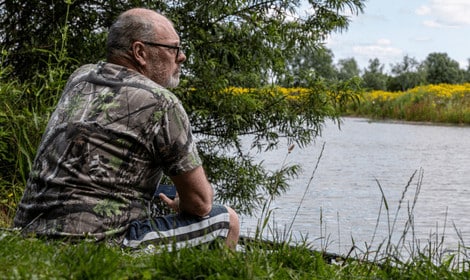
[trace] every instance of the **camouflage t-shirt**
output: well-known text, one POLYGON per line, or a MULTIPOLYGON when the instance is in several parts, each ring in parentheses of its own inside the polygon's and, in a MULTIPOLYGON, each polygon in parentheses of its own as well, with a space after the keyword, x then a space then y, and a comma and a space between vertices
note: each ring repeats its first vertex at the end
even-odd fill
POLYGON ((191 170, 202 164, 194 144, 187 116, 179 100, 172 93, 140 74, 120 66, 108 63, 100 63, 96 65, 85 65, 74 72, 68 81, 57 107, 50 119, 36 156, 26 189, 14 220, 14 226, 22 228, 26 233, 33 232, 39 235, 56 236, 85 236, 99 240, 111 235, 118 237, 123 236, 131 220, 152 217, 152 201, 155 188, 164 174, 175 175, 191 170))

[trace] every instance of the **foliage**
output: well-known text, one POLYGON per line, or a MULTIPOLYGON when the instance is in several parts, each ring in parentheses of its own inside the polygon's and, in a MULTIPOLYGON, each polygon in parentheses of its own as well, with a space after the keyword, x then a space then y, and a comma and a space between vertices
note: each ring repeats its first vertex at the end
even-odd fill
POLYGON ((278 84, 288 87, 296 86, 301 87, 306 86, 309 80, 319 79, 323 79, 330 81, 337 79, 337 71, 333 64, 333 55, 332 51, 324 47, 319 47, 312 50, 305 49, 299 50, 296 56, 287 61, 287 66, 289 70, 283 76, 279 78, 278 84))
POLYGON ((395 92, 381 91, 372 91, 363 95, 363 99, 360 107, 355 107, 350 113, 358 115, 382 119, 394 119, 410 121, 422 121, 439 123, 470 124, 470 84, 457 84, 456 85, 446 84, 420 86, 404 91, 395 92))
POLYGON ((340 59, 338 62, 338 79, 342 81, 347 80, 358 77, 360 77, 360 72, 359 67, 356 60, 353 58, 349 58, 345 59, 340 59))
POLYGON ((365 69, 363 74, 362 76, 364 87, 367 90, 385 90, 386 88, 387 77, 384 73, 384 65, 380 63, 380 62, 376 57, 375 59, 369 60, 369 66, 365 69))
MULTIPOLYGON (((401 62, 390 65, 390 70, 386 73, 384 67, 377 58, 369 60, 369 65, 361 72, 358 67, 356 60, 353 58, 340 59, 336 65, 337 78, 340 80, 349 79, 353 77, 361 77, 364 81, 364 86, 366 90, 405 91, 409 89, 423 85, 447 83, 448 84, 457 84, 470 81, 470 64, 465 70, 459 68, 459 63, 449 57, 447 53, 430 53, 424 61, 419 61, 405 54, 401 62)), ((317 57, 322 60, 320 64, 328 64, 332 57, 317 57)))
POLYGON ((387 89, 391 91, 404 91, 424 84, 425 80, 425 73, 423 69, 424 67, 414 58, 405 55, 402 62, 392 65, 391 71, 392 75, 388 80, 387 85, 387 89))
POLYGON ((424 62, 423 61, 426 71, 426 77, 427 83, 432 84, 436 84, 445 83, 454 84, 461 83, 463 79, 462 74, 459 68, 459 63, 451 58, 445 53, 432 53, 427 56, 424 62))
POLYGON ((49 60, 49 53, 55 52, 59 49, 68 49, 69 57, 75 58, 82 63, 90 63, 104 58, 104 38, 103 28, 107 28, 120 11, 133 6, 141 5, 143 1, 98 0, 94 1, 72 0, 49 1, 37 0, 6 0, 0 2, 0 34, 8 34, 8 36, 1 36, 2 46, 10 54, 6 63, 13 67, 13 75, 21 81, 26 81, 32 78, 35 74, 47 71, 49 60), (68 23, 64 33, 63 24, 68 23), (62 39, 69 37, 68 42, 62 39))
POLYGON ((285 60, 296 56, 298 49, 312 49, 331 32, 346 29, 349 19, 343 12, 360 13, 364 6, 364 0, 312 0, 307 2, 312 11, 307 15, 300 15, 299 9, 300 1, 294 0, 242 1, 215 1, 205 0, 196 2, 187 0, 167 1, 154 1, 136 0, 132 1, 104 0, 58 1, 48 2, 37 0, 7 0, 0 3, 1 14, 0 29, 10 35, 3 38, 3 47, 11 53, 8 63, 14 67, 14 73, 22 80, 32 76, 36 70, 42 71, 47 67, 38 49, 54 51, 62 35, 70 37, 65 47, 69 50, 69 55, 81 63, 95 62, 104 57, 104 32, 119 13, 131 7, 146 7, 160 11, 172 19, 180 34, 183 46, 188 59, 185 66, 186 75, 191 81, 191 85, 198 88, 204 87, 221 88, 228 85, 257 87, 261 83, 267 83, 272 76, 285 72, 285 60), (61 32, 63 22, 69 23, 66 35, 61 32), (69 8, 69 17, 66 16, 69 8))

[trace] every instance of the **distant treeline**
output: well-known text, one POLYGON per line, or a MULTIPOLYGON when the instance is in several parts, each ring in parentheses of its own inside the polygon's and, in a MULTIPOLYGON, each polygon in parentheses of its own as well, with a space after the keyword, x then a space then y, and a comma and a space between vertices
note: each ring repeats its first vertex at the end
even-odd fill
POLYGON ((461 69, 458 62, 450 57, 447 53, 430 53, 425 60, 420 62, 414 58, 408 56, 404 56, 402 61, 395 64, 390 65, 390 71, 386 72, 385 67, 378 58, 369 60, 369 65, 364 69, 360 69, 354 58, 341 59, 335 64, 333 60, 334 55, 332 51, 326 48, 320 48, 313 51, 300 51, 297 57, 289 61, 289 72, 278 80, 279 84, 286 87, 298 86, 302 87, 307 85, 309 80, 316 79, 323 79, 329 81, 344 81, 353 78, 360 78, 363 89, 370 90, 399 91, 404 91, 419 86, 433 84, 460 84, 470 82, 470 67, 466 69, 461 69))

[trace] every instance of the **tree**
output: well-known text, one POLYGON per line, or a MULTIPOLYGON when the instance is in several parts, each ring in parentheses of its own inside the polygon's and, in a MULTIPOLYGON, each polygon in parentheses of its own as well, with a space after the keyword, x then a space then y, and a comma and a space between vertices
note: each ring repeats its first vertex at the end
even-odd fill
POLYGON ((383 73, 384 65, 380 63, 379 59, 375 58, 376 59, 369 60, 369 65, 367 66, 369 67, 364 70, 364 74, 362 75, 363 83, 365 88, 371 90, 386 90, 387 75, 383 73))
POLYGON ((342 59, 338 61, 338 66, 337 64, 338 72, 338 79, 342 81, 348 80, 353 78, 360 77, 360 71, 357 63, 355 59, 353 58, 348 58, 346 59, 342 59))
POLYGON ((424 66, 426 70, 426 79, 427 83, 432 84, 446 83, 453 84, 459 83, 463 81, 462 72, 459 67, 459 63, 451 58, 445 53, 432 53, 427 56, 424 62, 424 66))
POLYGON ((421 64, 414 58, 412 58, 405 54, 401 63, 394 64, 391 68, 391 72, 393 76, 389 78, 387 86, 388 90, 395 91, 405 91, 425 83, 425 72, 421 64))
POLYGON ((280 83, 286 86, 303 86, 307 85, 309 80, 316 79, 325 79, 331 81, 336 79, 337 75, 336 70, 333 64, 333 54, 331 50, 323 47, 319 47, 312 50, 306 49, 300 50, 297 56, 294 57, 287 62, 288 72, 282 79, 280 83))
POLYGON ((8 58, 5 62, 14 67, 12 74, 24 81, 30 79, 37 73, 45 72, 50 61, 50 56, 62 49, 67 49, 68 55, 82 63, 94 62, 104 58, 104 50, 105 28, 109 26, 112 20, 119 12, 136 4, 131 1, 103 0, 94 1, 72 0, 49 1, 39 0, 5 0, 0 3, 0 34, 9 34, 1 37, 3 50, 8 52, 8 58), (65 37, 69 40, 61 40, 65 37))
POLYGON ((160 11, 171 18, 180 34, 183 49, 188 59, 185 63, 181 86, 174 92, 181 98, 191 120, 209 176, 215 187, 220 200, 233 204, 241 212, 249 212, 262 203, 267 196, 277 196, 288 188, 286 180, 295 175, 298 170, 297 166, 284 166, 275 171, 270 171, 258 164, 241 148, 240 135, 253 135, 253 146, 262 150, 276 147, 281 137, 286 137, 291 144, 306 145, 318 134, 325 118, 339 118, 338 106, 355 92, 347 90, 340 91, 337 99, 328 97, 328 88, 320 82, 309 80, 307 91, 291 99, 275 88, 262 88, 286 72, 286 62, 297 55, 299 49, 313 49, 331 32, 345 29, 349 22, 346 11, 354 13, 362 12, 365 0, 309 0, 309 5, 313 12, 306 16, 299 16, 299 1, 275 0, 262 1, 210 0, 193 1, 189 0, 161 1, 78 0, 72 1, 6 0, 0 3, 0 34, 10 34, 3 38, 3 48, 9 52, 7 63, 15 68, 13 73, 27 80, 32 74, 45 72, 55 54, 57 44, 62 44, 60 49, 66 51, 74 63, 69 70, 82 63, 93 62, 104 57, 104 47, 105 30, 119 13, 130 7, 141 6, 160 11), (250 87, 254 89, 244 94, 238 94, 228 86, 250 87))
POLYGON ((467 59, 467 67, 465 70, 461 70, 463 71, 463 82, 468 83, 470 82, 470 59, 467 59))

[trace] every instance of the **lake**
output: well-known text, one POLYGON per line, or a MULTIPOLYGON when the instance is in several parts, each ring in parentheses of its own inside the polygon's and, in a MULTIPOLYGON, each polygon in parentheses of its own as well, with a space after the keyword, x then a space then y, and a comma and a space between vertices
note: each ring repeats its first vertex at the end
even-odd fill
MULTIPOLYGON (((295 241, 306 237, 316 248, 343 254, 348 252, 353 243, 362 248, 367 244, 373 247, 383 243, 391 234, 393 242, 398 242, 408 220, 413 220, 407 234, 407 242, 422 242, 422 247, 431 242, 441 242, 444 249, 455 250, 459 244, 470 245, 470 167, 470 127, 430 125, 386 122, 373 122, 359 118, 344 118, 340 129, 332 122, 327 122, 321 136, 310 145, 301 149, 297 147, 287 156, 287 163, 299 163, 303 169, 299 177, 290 181, 291 189, 271 203, 273 211, 269 229, 264 231, 265 238, 277 238, 290 227, 295 241), (301 206, 293 223, 292 221, 299 206, 301 206), (319 165, 312 177, 318 159, 319 165), (300 203, 305 191, 305 200, 300 203)), ((259 157, 269 170, 279 168, 287 153, 287 143, 282 143, 278 150, 264 153, 259 157)), ((242 234, 253 235, 259 218, 241 217, 242 234)))

